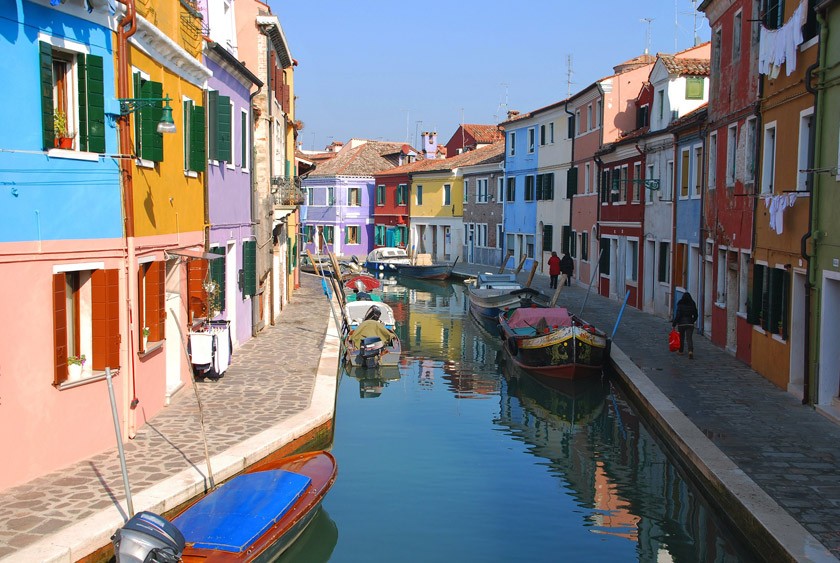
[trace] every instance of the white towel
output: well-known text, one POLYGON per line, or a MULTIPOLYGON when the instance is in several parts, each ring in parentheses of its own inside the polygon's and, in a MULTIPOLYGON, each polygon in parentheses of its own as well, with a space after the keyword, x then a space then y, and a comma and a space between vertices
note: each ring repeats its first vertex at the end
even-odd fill
POLYGON ((223 375, 229 367, 231 354, 230 347, 229 328, 223 328, 216 331, 216 370, 219 375, 223 375))
POLYGON ((214 335, 207 333, 191 333, 190 338, 191 360, 194 365, 205 365, 213 363, 213 343, 214 335))

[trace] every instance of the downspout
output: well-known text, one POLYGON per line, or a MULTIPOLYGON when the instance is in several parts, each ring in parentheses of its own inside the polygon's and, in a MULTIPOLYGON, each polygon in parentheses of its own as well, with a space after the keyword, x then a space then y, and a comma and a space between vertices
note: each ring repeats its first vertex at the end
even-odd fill
MULTIPOLYGON (((257 215, 259 206, 257 188, 257 172, 255 163, 256 149, 256 132, 258 124, 256 115, 254 117, 254 99, 262 90, 262 86, 258 86, 256 91, 250 94, 249 98, 251 122, 251 141, 250 180, 251 186, 250 209, 252 231, 256 239, 256 228, 259 220, 257 215)), ((252 337, 257 335, 256 327, 258 319, 254 297, 253 295, 251 299, 252 313, 252 337)))
MULTIPOLYGON (((132 156, 133 152, 130 133, 130 114, 121 115, 117 119, 120 147, 120 156, 119 161, 123 187, 124 226, 126 251, 125 273, 127 290, 126 301, 126 326, 127 340, 125 361, 121 368, 125 370, 125 384, 123 395, 130 408, 123 410, 126 415, 126 431, 128 438, 133 439, 136 434, 136 407, 139 401, 136 396, 134 356, 134 346, 136 339, 134 328, 133 296, 137 294, 138 286, 135 238, 134 196, 133 183, 132 156)), ((125 14, 118 24, 117 35, 117 99, 130 98, 128 89, 129 81, 128 40, 136 31, 136 12, 134 0, 118 0, 125 8, 125 14)))
MULTIPOLYGON (((703 266, 701 270, 704 274, 700 276, 699 283, 699 295, 697 296, 700 306, 700 311, 705 311, 705 270, 707 262, 705 252, 705 242, 701 237, 703 231, 702 227, 704 223, 706 194, 708 187, 707 164, 707 138, 709 130, 708 115, 708 111, 703 125, 699 127, 702 146, 702 157, 703 164, 701 172, 700 207, 698 221, 698 240, 700 255, 703 266)), ((704 336, 705 332, 705 313, 698 329, 698 333, 704 336)), ((736 317, 736 331, 737 329, 737 315, 736 317)))
MULTIPOLYGON (((574 197, 577 193, 577 186, 576 184, 574 192, 569 199, 569 206, 570 210, 569 219, 569 231, 571 237, 574 232, 572 226, 573 221, 574 197)), ((570 165, 574 168, 575 158, 575 144, 576 136, 572 135, 571 141, 572 141, 570 165)), ((574 114, 568 110, 568 98, 564 105, 564 110, 567 115, 573 118, 574 114)), ((599 123, 602 123, 602 116, 599 116, 599 123)), ((567 194, 568 192, 568 172, 567 174, 567 194)), ((580 268, 577 268, 578 273, 580 273, 580 268)), ((577 178, 579 186, 579 178, 577 178)))
MULTIPOLYGON (((811 400, 811 334, 812 308, 815 309, 815 322, 820 323, 820 307, 813 308, 813 304, 816 278, 815 265, 807 251, 807 240, 813 237, 816 242, 819 238, 820 232, 813 233, 813 225, 817 222, 818 214, 818 176, 809 171, 811 198, 809 209, 808 230, 802 237, 800 251, 801 255, 807 264, 807 272, 805 284, 806 297, 803 372, 803 391, 802 404, 808 404, 819 400, 818 395, 814 401, 811 400)), ((817 10, 816 14, 820 30, 819 47, 819 61, 808 67, 805 74, 805 89, 814 96, 815 104, 815 127, 812 128, 809 151, 813 170, 820 167, 819 155, 816 151, 816 139, 820 138, 822 131, 822 116, 823 106, 815 88, 812 83, 813 74, 815 70, 825 68, 827 53, 828 27, 823 10, 817 10)), ((816 258, 817 245, 813 244, 814 258, 816 258)), ((818 362, 819 354, 815 352, 814 359, 818 362)), ((815 340, 814 345, 820 344, 815 340)), ((814 374, 815 380, 818 374, 814 374)))

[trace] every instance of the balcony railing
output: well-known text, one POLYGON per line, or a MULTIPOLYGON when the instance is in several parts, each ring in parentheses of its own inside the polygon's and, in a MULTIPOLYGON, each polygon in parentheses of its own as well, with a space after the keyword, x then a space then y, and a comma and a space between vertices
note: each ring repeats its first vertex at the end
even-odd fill
POLYGON ((276 176, 271 178, 271 188, 274 198, 274 205, 281 206, 287 206, 302 205, 305 201, 305 196, 304 192, 297 183, 289 178, 285 177, 276 176))

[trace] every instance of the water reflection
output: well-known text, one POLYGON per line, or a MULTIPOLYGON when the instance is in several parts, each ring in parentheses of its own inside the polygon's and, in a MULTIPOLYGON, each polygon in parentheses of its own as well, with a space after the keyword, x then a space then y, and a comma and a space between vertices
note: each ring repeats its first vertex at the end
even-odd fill
MULTIPOLYGON (((366 368, 354 364, 349 367, 348 375, 358 381, 359 385, 359 394, 360 398, 376 398, 382 395, 385 388, 392 382, 399 381, 401 374, 401 370, 405 370, 405 365, 401 366, 385 366, 381 365, 375 368, 366 368)), ((408 364, 406 359, 402 364, 408 364)))
POLYGON ((330 517, 326 510, 322 507, 318 511, 310 523, 301 535, 280 557, 276 559, 276 563, 289 563, 296 562, 319 563, 326 562, 330 560, 338 540, 338 528, 336 524, 330 517))

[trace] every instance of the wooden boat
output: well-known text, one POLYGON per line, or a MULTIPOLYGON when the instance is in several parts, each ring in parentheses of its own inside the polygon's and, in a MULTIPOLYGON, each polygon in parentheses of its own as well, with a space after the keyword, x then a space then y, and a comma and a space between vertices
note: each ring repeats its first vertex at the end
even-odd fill
POLYGON ((451 277, 452 271, 457 261, 451 264, 430 264, 426 265, 412 264, 400 264, 396 266, 397 276, 428 280, 445 280, 451 277))
POLYGON ((246 472, 235 477, 193 504, 171 522, 150 512, 138 513, 114 535, 113 539, 117 561, 159 561, 154 554, 168 555, 167 561, 198 562, 245 562, 274 560, 300 536, 315 516, 325 496, 336 479, 337 469, 334 457, 327 451, 317 451, 259 463, 246 472))
POLYGON ((474 283, 468 286, 469 307, 472 314, 489 332, 494 333, 494 328, 498 323, 499 314, 504 311, 524 305, 528 306, 536 300, 542 303, 544 299, 538 291, 530 288, 524 288, 517 282, 515 274, 496 274, 482 273, 476 278, 474 283))
POLYGON ((399 265, 411 265, 411 260, 405 249, 396 247, 381 247, 375 249, 369 253, 364 264, 365 268, 370 272, 393 273, 397 273, 399 265))
POLYGON ((514 362, 525 370, 547 377, 555 378, 576 379, 600 375, 608 355, 606 334, 570 313, 564 307, 521 307, 499 313, 499 328, 506 350, 514 362))

